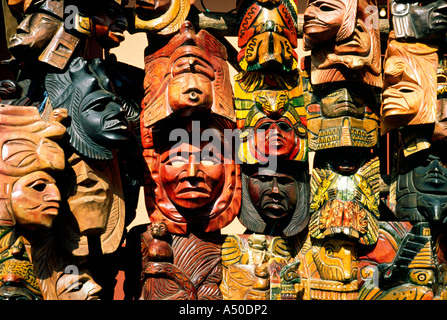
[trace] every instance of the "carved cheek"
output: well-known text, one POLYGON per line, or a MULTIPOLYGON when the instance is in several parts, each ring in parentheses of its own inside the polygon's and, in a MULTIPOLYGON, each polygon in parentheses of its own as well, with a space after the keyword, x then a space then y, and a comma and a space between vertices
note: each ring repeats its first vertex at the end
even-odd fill
POLYGON ((205 182, 211 189, 213 194, 218 193, 220 193, 220 189, 222 188, 224 181, 224 177, 225 173, 224 166, 223 164, 205 165, 201 164, 200 166, 199 164, 199 171, 203 172, 205 180, 205 182))
POLYGON ((164 188, 168 195, 168 197, 172 199, 175 198, 175 190, 179 182, 180 175, 181 173, 186 171, 186 164, 185 164, 181 166, 174 166, 166 164, 161 164, 160 172, 161 176, 161 181, 164 188))

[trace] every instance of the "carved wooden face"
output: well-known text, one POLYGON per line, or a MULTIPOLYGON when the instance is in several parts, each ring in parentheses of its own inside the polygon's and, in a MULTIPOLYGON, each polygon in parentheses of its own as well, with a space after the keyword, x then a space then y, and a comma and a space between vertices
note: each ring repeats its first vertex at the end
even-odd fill
POLYGON ((273 219, 280 219, 294 212, 297 204, 297 193, 298 185, 294 178, 288 175, 275 172, 266 169, 262 169, 257 173, 250 176, 248 180, 248 192, 251 200, 258 212, 265 216, 268 220, 273 219))
POLYGON ((187 116, 194 114, 217 114, 233 121, 235 120, 232 89, 227 61, 227 53, 225 47, 215 38, 203 29, 197 35, 191 22, 186 21, 182 26, 179 33, 172 37, 168 44, 159 50, 145 57, 145 77, 144 81, 145 95, 143 102, 144 109, 142 113, 143 125, 147 128, 159 121, 176 115, 187 116))
MULTIPOLYGON (((355 1, 345 0, 318 0, 314 1, 310 0, 304 14, 304 32, 311 42, 322 42, 327 41, 336 37, 342 27, 347 27, 348 25, 344 26, 344 20, 346 15, 346 11, 353 11, 350 7, 354 7, 354 13, 356 10, 356 5, 355 1)), ((348 17, 348 19, 355 19, 355 17, 348 17)))
POLYGON ((378 21, 378 11, 371 12, 371 6, 376 4, 371 0, 339 0, 321 1, 310 1, 307 11, 312 13, 304 24, 304 50, 313 50, 311 58, 311 81, 313 85, 343 81, 351 81, 362 82, 377 87, 382 87, 381 66, 380 36, 379 29, 373 25, 373 21, 378 21), (328 21, 323 20, 327 15, 328 21))
POLYGON ((99 299, 99 293, 101 288, 93 279, 89 272, 84 269, 80 269, 80 274, 73 273, 62 273, 57 280, 55 288, 58 300, 95 300, 99 299))
POLYGON ((414 184, 417 190, 422 193, 426 193, 443 195, 447 195, 447 162, 444 156, 440 155, 433 154, 429 154, 427 158, 425 163, 422 163, 413 170, 413 178, 414 184))
POLYGON ((243 200, 238 218, 241 223, 251 232, 263 234, 292 236, 301 232, 306 225, 309 219, 309 178, 307 168, 298 162, 290 161, 279 161, 275 169, 253 165, 244 165, 243 170, 242 183, 243 187, 242 194, 243 200))
POLYGON ((404 159, 402 167, 398 178, 396 202, 397 200, 396 217, 405 217, 410 221, 427 221, 437 223, 447 223, 447 206, 445 200, 447 196, 447 160, 444 153, 445 147, 445 142, 441 141, 432 143, 430 148, 416 153, 404 159))
POLYGON ((224 183, 225 172, 222 155, 216 153, 211 157, 201 155, 203 149, 189 144, 183 144, 175 148, 168 150, 161 154, 161 165, 160 167, 161 181, 169 199, 177 206, 188 209, 193 209, 202 208, 214 202, 221 193, 224 183))
POLYGON ((128 139, 130 131, 125 111, 122 107, 123 103, 111 90, 110 85, 100 61, 96 59, 89 63, 82 58, 75 58, 64 73, 51 73, 47 75, 45 82, 50 101, 55 109, 60 108, 66 109, 71 122, 67 122, 67 131, 70 143, 76 151, 83 155, 93 159, 110 160, 113 156, 111 150, 116 148, 122 143, 128 139))
POLYGON ((368 89, 359 85, 352 84, 350 85, 336 85, 328 87, 318 93, 321 97, 320 102, 322 115, 327 118, 333 118, 346 115, 358 118, 364 118, 366 102, 372 103, 371 99, 375 99, 373 95, 367 95, 368 89), (368 97, 370 101, 367 101, 368 97))
POLYGON ((247 1, 250 5, 243 14, 238 35, 238 46, 242 49, 238 56, 238 61, 242 69, 246 71, 268 70, 283 71, 289 71, 297 69, 297 55, 294 49, 297 47, 297 34, 294 20, 297 13, 290 3, 292 1, 247 1))
POLYGON ((82 101, 80 106, 79 120, 86 133, 96 142, 102 145, 108 145, 122 141, 126 141, 128 139, 129 133, 128 123, 125 117, 125 113, 122 107, 122 104, 114 94, 103 90, 97 90, 87 95, 82 101))
POLYGON ((213 85, 212 83, 215 79, 215 74, 212 66, 206 61, 198 57, 191 56, 189 57, 182 57, 174 62, 171 70, 172 78, 168 86, 168 102, 173 111, 178 113, 187 115, 193 110, 197 111, 198 109, 209 110, 213 104, 213 85))
POLYGON ((125 39, 124 32, 127 28, 127 20, 121 7, 113 1, 107 1, 109 2, 104 2, 100 5, 95 5, 92 14, 93 31, 95 38, 102 47, 107 49, 117 47, 125 39))
POLYGON ((302 92, 301 87, 297 87, 293 90, 289 91, 285 90, 256 90, 252 92, 246 91, 240 85, 236 85, 236 92, 237 98, 235 102, 238 128, 241 129, 240 134, 242 142, 239 146, 238 156, 242 162, 250 164, 267 161, 274 157, 290 160, 303 161, 307 160, 307 130, 304 124, 306 120, 303 111, 305 110, 302 106, 302 92))
POLYGON ((231 222, 236 216, 240 208, 241 193, 240 167, 236 164, 233 151, 224 137, 224 128, 229 128, 235 125, 221 117, 206 117, 206 127, 197 128, 191 118, 187 119, 183 118, 164 120, 173 125, 175 135, 179 130, 186 135, 180 135, 181 141, 175 143, 167 137, 172 135, 168 126, 164 123, 157 125, 150 131, 152 137, 143 137, 147 144, 144 155, 150 173, 151 179, 145 187, 146 197, 146 203, 151 221, 164 221, 170 233, 184 234, 191 228, 211 232, 222 228, 231 222), (211 131, 213 136, 203 139, 211 131), (204 140, 198 142, 195 137, 204 140))
POLYGON ((427 45, 420 43, 403 43, 393 40, 388 46, 384 67, 384 84, 381 111, 380 110, 382 123, 381 133, 383 134, 394 128, 410 124, 417 124, 434 123, 436 119, 436 71, 438 64, 437 52, 437 47, 427 45))
POLYGON ((110 186, 106 163, 93 168, 85 161, 74 153, 68 160, 75 178, 73 190, 69 190, 70 194, 68 196, 67 201, 71 211, 75 218, 81 234, 88 232, 102 232, 106 227, 112 204, 112 190, 110 186))
POLYGON ((290 155, 297 144, 298 138, 295 129, 289 119, 283 117, 277 120, 273 120, 269 118, 264 118, 259 121, 254 129, 256 148, 257 151, 264 155, 277 156, 277 157, 290 155))
POLYGON ((48 44, 62 24, 60 20, 48 14, 42 13, 34 13, 26 16, 17 29, 17 33, 12 36, 9 47, 8 48, 15 57, 19 59, 29 59, 38 57, 48 44))
POLYGON ((14 184, 11 195, 11 206, 17 223, 22 226, 29 229, 50 228, 55 218, 58 214, 61 197, 59 190, 56 186, 55 181, 50 175, 42 171, 37 171, 19 178, 14 184))

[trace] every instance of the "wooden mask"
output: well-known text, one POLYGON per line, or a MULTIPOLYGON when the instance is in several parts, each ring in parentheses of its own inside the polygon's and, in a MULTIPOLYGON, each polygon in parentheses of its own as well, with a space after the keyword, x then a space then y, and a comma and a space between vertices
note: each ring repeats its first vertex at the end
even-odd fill
POLYGON ((234 129, 233 123, 224 118, 214 116, 203 118, 197 122, 190 118, 179 118, 176 122, 170 119, 151 128, 151 136, 142 136, 146 144, 144 153, 150 176, 145 187, 146 197, 146 205, 151 221, 165 221, 170 233, 185 234, 193 230, 204 232, 210 232, 218 230, 229 224, 236 216, 240 207, 240 190, 241 186, 239 165, 235 162, 234 153, 224 137, 224 129, 234 129), (175 128, 174 133, 181 131, 184 135, 178 136, 181 140, 176 144, 171 140, 167 140, 171 132, 170 128, 175 128), (214 135, 211 142, 199 141, 205 135, 210 133, 210 128, 214 135), (196 122, 201 127, 196 127, 196 122))
POLYGON ((315 87, 312 92, 305 92, 305 101, 308 116, 307 117, 308 141, 310 150, 314 151, 340 147, 373 147, 377 145, 379 133, 379 119, 372 110, 374 110, 375 100, 374 92, 370 86, 361 83, 349 82, 339 82, 341 83, 315 87))
POLYGON ((64 14, 63 9, 64 2, 55 0, 47 0, 36 10, 28 10, 24 19, 19 25, 17 29, 17 33, 12 36, 8 49, 14 57, 20 60, 33 61, 38 60, 58 69, 63 70, 67 64, 80 40, 75 36, 65 31, 63 20, 64 14))
POLYGON ((311 81, 313 85, 339 81, 359 81, 378 88, 382 88, 381 67, 380 34, 378 26, 373 23, 378 20, 378 12, 371 9, 375 4, 375 0, 331 0, 329 1, 309 1, 304 20, 304 41, 306 50, 312 50, 312 60, 311 81))
POLYGON ((166 46, 156 52, 145 57, 145 69, 146 75, 144 80, 145 96, 142 103, 142 130, 165 118, 175 115, 188 116, 198 112, 202 112, 220 115, 235 122, 232 89, 229 74, 226 49, 219 41, 203 29, 197 35, 191 23, 187 20, 182 26, 179 33, 174 36, 166 46))
POLYGON ((388 46, 386 53, 384 65, 384 82, 381 111, 381 133, 382 135, 395 128, 407 125, 434 123, 436 119, 436 86, 438 61, 437 46, 418 43, 402 43, 392 39, 394 38, 392 31, 390 37, 391 41, 388 46))
POLYGON ((244 165, 242 177, 242 206, 238 217, 240 222, 251 232, 279 236, 294 236, 303 230, 307 225, 309 218, 308 208, 309 206, 309 178, 307 166, 298 162, 281 161, 277 163, 276 171, 256 165, 244 165))
POLYGON ((241 49, 238 55, 238 60, 242 70, 247 71, 269 70, 273 68, 277 71, 289 71, 297 69, 298 65, 297 59, 297 55, 294 49, 297 47, 297 17, 298 15, 296 2, 292 0, 278 1, 280 0, 256 1, 252 1, 238 1, 239 13, 241 17, 240 27, 238 35, 238 45, 241 49))
POLYGON ((117 148, 129 138, 130 131, 125 112, 119 99, 111 90, 108 79, 98 59, 90 63, 82 58, 76 58, 70 64, 69 68, 63 73, 51 73, 46 76, 45 84, 52 106, 56 109, 61 108, 66 109, 68 113, 67 132, 70 145, 80 154, 89 158, 101 160, 110 160, 113 156, 112 150, 117 148))
POLYGON ((393 28, 397 39, 402 40, 406 40, 422 42, 437 40, 438 41, 442 41, 447 30, 447 2, 443 0, 431 1, 417 1, 399 0, 397 1, 391 1, 390 6, 392 16, 393 28))
POLYGON ((40 117, 36 107, 7 106, 1 105, 0 110, 0 173, 2 185, 0 195, 0 214, 1 224, 5 226, 12 226, 18 223, 24 227, 32 229, 41 228, 49 228, 58 212, 61 199, 59 191, 55 184, 55 179, 48 174, 63 170, 65 166, 63 150, 51 139, 59 136, 66 131, 59 122, 45 122, 40 117))
POLYGON ((446 204, 447 188, 447 170, 445 167, 447 163, 444 150, 446 146, 444 141, 439 141, 431 144, 430 148, 418 152, 404 158, 402 157, 400 164, 396 187, 396 206, 395 215, 400 220, 407 220, 412 222, 427 221, 434 223, 443 224, 447 223, 447 208, 446 204))
POLYGON ((171 35, 178 31, 181 27, 189 13, 191 5, 195 4, 195 0, 145 0, 141 1, 138 1, 135 6, 135 16, 134 27, 136 31, 144 31, 150 33, 162 35, 171 35))
MULTIPOLYGON (((339 234, 346 236, 365 245, 371 245, 376 243, 378 237, 379 201, 379 159, 368 154, 369 148, 346 148, 340 149, 338 156, 333 156, 331 161, 320 163, 316 162, 312 173, 311 184, 311 191, 312 197, 310 207, 309 233, 313 238, 322 239, 339 234)), ((333 153, 333 150, 329 149, 324 153, 333 153)))
POLYGON ((303 162, 307 160, 307 140, 306 119, 305 109, 303 107, 302 86, 298 86, 291 90, 281 90, 276 88, 271 90, 266 89, 249 92, 243 90, 240 84, 236 81, 235 86, 235 101, 237 121, 240 137, 240 143, 238 153, 238 158, 244 163, 251 164, 264 163, 273 157, 280 159, 301 161, 303 162))

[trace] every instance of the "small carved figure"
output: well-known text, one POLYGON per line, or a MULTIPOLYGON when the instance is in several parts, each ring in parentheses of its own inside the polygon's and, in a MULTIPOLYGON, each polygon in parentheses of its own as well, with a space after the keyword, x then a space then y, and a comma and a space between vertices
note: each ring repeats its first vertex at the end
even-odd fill
POLYGON ((148 243, 144 244, 147 249, 147 253, 143 253, 143 256, 147 257, 147 261, 162 262, 160 261, 173 262, 173 251, 170 244, 169 233, 166 224, 163 222, 157 222, 157 221, 150 224, 149 227, 151 237, 148 243))

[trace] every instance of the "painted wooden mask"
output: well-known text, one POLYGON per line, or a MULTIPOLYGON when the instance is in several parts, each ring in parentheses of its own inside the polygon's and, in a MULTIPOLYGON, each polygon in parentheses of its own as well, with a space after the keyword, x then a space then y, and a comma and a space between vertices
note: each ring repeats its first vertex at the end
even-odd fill
POLYGON ((145 57, 145 68, 146 74, 144 82, 145 94, 142 104, 143 110, 141 118, 144 127, 149 127, 158 121, 166 118, 174 114, 186 116, 199 112, 203 112, 220 115, 235 122, 232 90, 227 62, 227 53, 225 47, 209 33, 203 30, 196 34, 191 22, 187 21, 182 25, 179 33, 174 36, 165 47, 145 57))
POLYGON ((71 62, 67 71, 63 73, 52 73, 47 75, 45 83, 53 109, 62 108, 68 110, 68 122, 67 129, 70 145, 79 153, 89 158, 101 160, 110 160, 113 156, 112 149, 118 148, 122 142, 128 141, 129 135, 129 125, 120 99, 112 92, 99 60, 89 63, 82 58, 76 58, 71 62))
MULTIPOLYGON (((312 173, 311 187, 312 197, 310 207, 309 233, 313 238, 321 239, 339 234, 346 236, 365 245, 370 245, 376 243, 378 237, 379 199, 379 162, 378 157, 373 157, 368 154, 369 148, 340 148, 336 156, 329 157, 330 161, 316 162, 312 173)), ((327 157, 333 153, 333 149, 323 150, 327 157)))
POLYGON ((249 71, 268 70, 272 68, 277 68, 274 70, 288 71, 295 70, 298 66, 297 60, 298 58, 294 49, 297 47, 297 6, 296 1, 290 0, 278 1, 280 0, 269 0, 265 1, 238 1, 238 10, 241 17, 240 27, 238 35, 238 45, 241 49, 238 55, 238 60, 242 70, 249 71))
POLYGON ((242 184, 243 189, 242 194, 243 200, 241 210, 238 217, 241 223, 249 230, 253 232, 271 235, 290 236, 296 235, 306 226, 309 219, 309 214, 308 210, 309 202, 309 177, 307 168, 302 164, 297 162, 281 161, 277 163, 276 170, 269 168, 256 165, 243 165, 242 184))
POLYGON ((152 145, 145 148, 144 155, 148 166, 150 177, 147 181, 151 184, 146 186, 146 205, 151 221, 164 220, 170 233, 184 234, 192 230, 197 230, 209 232, 222 228, 231 222, 236 216, 240 207, 240 170, 233 157, 234 153, 224 137, 224 128, 229 129, 234 128, 232 122, 220 117, 211 117, 204 121, 180 118, 175 122, 170 118, 167 123, 178 124, 171 127, 184 135, 177 136, 182 139, 174 145, 166 125, 161 124, 151 128, 151 137, 142 137, 146 142, 151 141, 152 145), (214 137, 208 136, 211 142, 200 141, 200 137, 210 134, 214 137))

